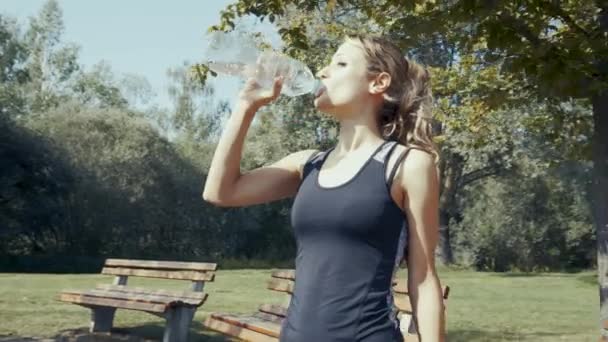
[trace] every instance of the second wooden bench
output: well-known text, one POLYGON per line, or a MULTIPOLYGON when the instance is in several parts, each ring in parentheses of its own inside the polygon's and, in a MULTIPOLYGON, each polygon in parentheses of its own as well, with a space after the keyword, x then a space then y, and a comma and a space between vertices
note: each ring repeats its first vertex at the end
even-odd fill
MULTIPOLYGON (((277 270, 272 273, 267 288, 271 290, 285 294, 284 304, 261 304, 257 312, 249 315, 243 315, 223 313, 213 313, 205 320, 204 325, 208 328, 245 341, 258 342, 277 342, 280 334, 281 325, 287 314, 287 310, 295 284, 295 270, 277 270)), ((408 294, 406 279, 394 282, 393 291, 394 305, 398 313, 405 342, 417 342, 418 338, 414 321, 411 317, 413 313, 408 294)), ((443 287, 444 300, 448 298, 449 287, 443 287)))

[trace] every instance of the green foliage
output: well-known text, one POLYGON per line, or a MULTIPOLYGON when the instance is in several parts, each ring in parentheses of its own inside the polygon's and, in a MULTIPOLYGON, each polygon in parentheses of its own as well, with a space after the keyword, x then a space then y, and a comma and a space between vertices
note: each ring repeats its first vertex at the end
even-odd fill
POLYGON ((28 81, 29 76, 23 65, 27 57, 27 50, 18 27, 15 21, 0 14, 0 53, 0 117, 8 118, 9 114, 13 117, 24 113, 25 101, 24 95, 21 90, 21 86, 28 81))
POLYGON ((41 9, 37 16, 30 18, 29 29, 25 32, 24 41, 28 51, 28 58, 25 64, 29 77, 29 81, 25 88, 26 93, 29 98, 29 112, 41 112, 54 107, 62 102, 62 97, 68 89, 68 81, 79 68, 77 61, 78 48, 76 46, 62 44, 61 37, 63 30, 63 22, 61 10, 56 0, 48 0, 41 9))
MULTIPOLYGON (((61 9, 51 0, 23 32, 14 20, 0 15, 0 75, 0 117, 2 124, 0 136, 0 225, 5 228, 0 245, 0 255, 10 255, 11 265, 32 269, 79 255, 73 266, 87 268, 105 256, 143 257, 191 260, 228 260, 227 265, 244 262, 253 265, 291 265, 295 247, 289 223, 290 200, 245 208, 219 209, 202 202, 201 188, 229 107, 214 98, 219 91, 207 84, 207 66, 183 64, 168 71, 173 109, 135 107, 136 102, 146 97, 146 81, 132 78, 128 85, 104 63, 87 70, 78 68, 78 47, 62 44, 61 9)), ((590 267, 594 252, 594 237, 587 204, 592 121, 591 106, 587 99, 551 98, 545 94, 564 94, 559 86, 550 93, 546 89, 554 79, 543 81, 544 72, 558 67, 579 68, 589 86, 588 67, 569 63, 579 52, 570 40, 578 34, 572 23, 544 15, 534 1, 519 2, 521 16, 511 3, 494 3, 522 21, 547 44, 559 46, 544 54, 524 41, 514 42, 522 31, 481 2, 456 1, 448 12, 441 1, 269 1, 241 0, 225 9, 215 30, 242 29, 236 24, 241 16, 253 15, 276 24, 285 44, 285 52, 307 63, 313 71, 320 70, 347 32, 387 34, 408 55, 431 67, 441 156, 441 216, 445 251, 453 247, 456 262, 488 270, 539 270, 590 267), (547 21, 557 29, 551 37, 547 36, 547 21), (561 51, 567 42, 571 52, 561 51)), ((283 98, 259 112, 247 138, 242 166, 245 171, 270 163, 294 151, 313 148, 324 150, 336 142, 337 122, 314 111, 310 94, 295 98, 283 98)), ((577 1, 560 2, 575 24, 587 31, 595 31, 593 18, 579 18, 592 4, 576 8, 577 1)), ((587 39, 580 47, 601 50, 603 45, 587 39)), ((250 32, 262 47, 265 43, 259 33, 250 32)))
POLYGON ((549 174, 538 177, 522 174, 484 182, 469 189, 467 196, 468 202, 464 203, 463 220, 458 223, 456 245, 462 262, 470 263, 478 269, 503 272, 512 270, 537 271, 586 268, 592 266, 594 239, 588 199, 577 189, 588 184, 579 184, 578 180, 589 177, 589 170, 577 167, 568 174, 577 177, 568 179, 549 174))
POLYGON ((102 63, 100 63, 93 66, 91 71, 81 71, 73 76, 73 82, 71 85, 71 93, 68 98, 75 100, 84 106, 102 108, 121 108, 126 109, 128 104, 127 100, 123 96, 118 84, 109 66, 102 63))
POLYGON ((0 119, 0 159, 2 166, 0 170, 0 224, 1 228, 0 235, 5 243, 0 244, 0 255, 10 251, 25 252, 40 252, 45 250, 49 247, 40 241, 43 236, 49 236, 55 232, 51 229, 65 219, 65 214, 61 209, 60 201, 67 195, 69 186, 72 182, 70 171, 63 156, 51 147, 47 138, 28 129, 18 126, 4 119, 0 119), (13 236, 19 236, 20 240, 10 241, 13 236))

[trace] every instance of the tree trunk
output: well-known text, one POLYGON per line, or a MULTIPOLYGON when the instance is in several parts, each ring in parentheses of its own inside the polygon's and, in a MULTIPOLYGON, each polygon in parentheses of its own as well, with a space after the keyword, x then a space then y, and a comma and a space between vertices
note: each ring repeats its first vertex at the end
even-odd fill
POLYGON ((593 208, 594 218, 597 234, 597 253, 598 275, 600 302, 600 327, 602 330, 603 341, 608 341, 608 92, 604 91, 593 98, 594 137, 593 142, 594 179, 593 194, 593 208))
MULTIPOLYGON (((600 341, 608 341, 608 221, 608 90, 603 87, 608 76, 608 58, 604 56, 598 56, 597 70, 599 75, 599 79, 604 81, 598 93, 592 98, 594 127, 594 136, 592 140, 594 168, 593 205, 594 221, 597 233, 597 261, 600 302, 600 328, 601 334, 600 341)), ((601 10, 599 17, 600 32, 608 33, 608 4, 597 2, 601 10)))
POLYGON ((450 216, 449 212, 444 209, 440 209, 439 240, 438 249, 440 262, 446 265, 452 264, 454 261, 450 237, 450 228, 449 224, 450 220, 450 216))
POLYGON ((464 162, 462 157, 455 153, 446 153, 445 157, 442 161, 440 168, 441 178, 440 210, 439 217, 439 239, 436 254, 441 264, 448 265, 454 263, 453 251, 452 250, 450 228, 449 223, 456 206, 456 194, 459 190, 458 188, 459 180, 462 175, 463 166, 464 162))

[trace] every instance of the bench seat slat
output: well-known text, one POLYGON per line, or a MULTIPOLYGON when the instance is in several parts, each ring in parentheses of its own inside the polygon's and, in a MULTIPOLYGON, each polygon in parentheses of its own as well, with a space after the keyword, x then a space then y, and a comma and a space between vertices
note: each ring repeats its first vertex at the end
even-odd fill
POLYGON ((216 263, 192 262, 162 261, 147 260, 127 259, 107 259, 104 266, 115 267, 140 268, 163 270, 181 270, 204 271, 214 271, 218 268, 216 263))
POLYGON ((214 330, 226 335, 231 336, 243 341, 256 342, 278 342, 278 338, 239 326, 235 325, 213 317, 208 315, 204 322, 204 326, 212 330, 214 330))
POLYGON ((272 322, 251 316, 226 314, 221 314, 215 313, 210 316, 214 318, 236 326, 248 329, 270 336, 277 338, 279 337, 281 326, 279 323, 272 322))
POLYGON ((111 307, 134 310, 158 313, 165 313, 167 306, 163 304, 148 303, 132 301, 120 299, 93 297, 78 294, 66 293, 61 293, 58 300, 86 306, 98 306, 111 307))
POLYGON ((397 308, 399 311, 404 312, 410 314, 413 312, 410 300, 408 296, 406 295, 397 295, 393 297, 394 303, 394 304, 397 308))
POLYGON ((96 287, 98 289, 115 291, 127 293, 132 294, 145 294, 163 296, 183 298, 198 300, 203 300, 207 296, 204 292, 186 291, 179 291, 159 290, 137 287, 128 287, 124 285, 97 284, 96 287))
POLYGON ((280 324, 282 324, 285 318, 283 317, 270 314, 263 312, 257 312, 252 315, 252 316, 259 319, 270 322, 280 324))
POLYGON ((180 306, 180 305, 192 307, 197 307, 203 304, 204 299, 194 299, 175 297, 163 296, 144 294, 134 294, 117 291, 95 289, 91 290, 65 290, 61 293, 79 295, 88 297, 105 298, 123 300, 129 301, 163 305, 167 307, 174 306, 180 306))
POLYGON ((269 314, 276 315, 274 316, 286 317, 287 313, 287 308, 280 305, 272 304, 263 304, 259 306, 259 311, 262 312, 269 314))
POLYGON ((213 281, 214 277, 214 273, 198 271, 170 271, 164 270, 162 271, 146 269, 138 269, 119 267, 104 267, 101 274, 112 275, 135 276, 157 278, 182 280, 205 281, 213 281))

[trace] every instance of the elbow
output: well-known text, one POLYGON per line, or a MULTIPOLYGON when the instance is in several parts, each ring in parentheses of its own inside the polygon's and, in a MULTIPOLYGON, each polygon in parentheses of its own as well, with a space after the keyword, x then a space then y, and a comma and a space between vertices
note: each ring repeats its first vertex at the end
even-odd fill
POLYGON ((215 205, 215 204, 217 201, 217 199, 209 194, 208 193, 207 191, 203 191, 202 198, 205 202, 215 205))
POLYGON ((232 185, 228 186, 224 184, 216 182, 210 182, 208 179, 205 184, 202 196, 203 200, 208 203, 218 207, 237 207, 239 203, 238 202, 236 194, 236 187, 232 185))
POLYGON ((235 205, 232 205, 230 201, 223 197, 216 194, 212 194, 208 191, 204 190, 202 196, 203 200, 208 203, 217 207, 232 207, 235 205))
POLYGON ((205 189, 203 192, 202 197, 205 202, 211 204, 215 206, 222 206, 223 202, 220 197, 215 194, 213 194, 205 189))

